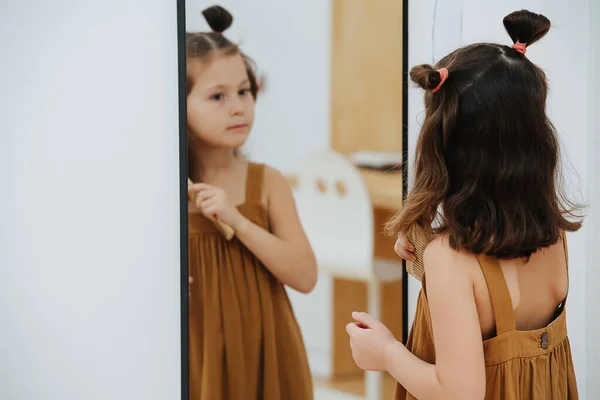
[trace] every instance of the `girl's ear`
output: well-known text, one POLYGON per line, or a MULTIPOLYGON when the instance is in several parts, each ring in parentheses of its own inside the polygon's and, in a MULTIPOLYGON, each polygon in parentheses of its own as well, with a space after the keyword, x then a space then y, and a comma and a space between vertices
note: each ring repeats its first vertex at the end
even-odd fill
POLYGON ((258 78, 257 83, 257 93, 263 92, 265 88, 265 83, 266 79, 265 75, 262 75, 258 78))

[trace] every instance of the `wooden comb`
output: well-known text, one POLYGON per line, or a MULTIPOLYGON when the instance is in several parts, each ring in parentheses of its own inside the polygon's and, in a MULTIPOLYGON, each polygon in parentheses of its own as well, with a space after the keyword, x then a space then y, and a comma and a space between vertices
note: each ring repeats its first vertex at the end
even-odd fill
POLYGON ((414 228, 408 238, 414 248, 415 261, 406 263, 407 272, 414 277, 420 281, 422 280, 424 273, 424 265, 423 256, 425 249, 432 239, 420 228, 414 228))
MULTIPOLYGON (((215 220, 212 220, 219 231, 224 235, 227 240, 231 240, 235 234, 235 232, 233 228, 227 224, 226 224, 222 222, 217 219, 213 219, 215 220)), ((188 177, 188 183, 189 185, 193 184, 193 183, 188 177)))

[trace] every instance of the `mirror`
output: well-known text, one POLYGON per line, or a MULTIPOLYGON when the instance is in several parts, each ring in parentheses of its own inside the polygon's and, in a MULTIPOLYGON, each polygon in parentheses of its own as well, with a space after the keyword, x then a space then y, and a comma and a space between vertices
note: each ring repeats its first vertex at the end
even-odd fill
POLYGON ((402 26, 405 4, 387 0, 378 0, 375 13, 365 10, 372 5, 335 0, 330 3, 287 3, 285 9, 273 6, 273 2, 222 1, 217 7, 198 0, 188 0, 185 5, 185 27, 179 50, 186 47, 180 84, 186 126, 182 133, 182 183, 187 221, 182 270, 185 274, 187 318, 181 323, 186 335, 182 365, 188 378, 182 391, 184 399, 350 399, 361 396, 371 399, 390 398, 394 381, 387 373, 365 373, 355 365, 345 328, 354 310, 365 310, 382 320, 400 341, 406 336, 406 274, 393 249, 395 240, 383 234, 384 224, 402 202, 406 134, 404 119, 406 104, 404 77, 406 45, 402 26), (375 39, 382 35, 393 39, 381 42, 375 39), (372 63, 373 56, 386 62, 372 63))

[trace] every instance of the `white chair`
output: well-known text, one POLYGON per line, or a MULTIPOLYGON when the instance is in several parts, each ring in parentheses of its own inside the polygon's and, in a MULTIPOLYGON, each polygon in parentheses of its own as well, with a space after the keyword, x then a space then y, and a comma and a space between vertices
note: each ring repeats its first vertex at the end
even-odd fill
MULTIPOLYGON (((380 282, 402 279, 401 262, 374 261, 374 227, 373 206, 365 183, 359 169, 354 166, 347 157, 333 151, 323 151, 311 155, 303 162, 297 175, 294 194, 301 222, 315 254, 319 269, 335 277, 368 282, 368 313, 376 319, 380 319, 380 282)), ((366 398, 376 400, 381 399, 381 372, 366 372, 366 398)))

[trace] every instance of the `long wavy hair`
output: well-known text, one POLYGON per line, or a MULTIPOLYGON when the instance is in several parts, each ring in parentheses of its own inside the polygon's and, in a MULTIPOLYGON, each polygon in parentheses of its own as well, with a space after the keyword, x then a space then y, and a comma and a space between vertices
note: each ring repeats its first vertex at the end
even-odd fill
MULTIPOLYGON (((425 118, 416 147, 414 184, 403 207, 387 224, 387 233, 409 235, 417 228, 429 235, 446 233, 453 249, 463 248, 475 254, 484 254, 505 259, 529 257, 538 250, 556 243, 564 231, 577 231, 582 223, 581 208, 567 199, 560 187, 560 148, 555 129, 546 114, 547 84, 545 73, 514 47, 490 43, 479 43, 460 48, 443 58, 435 65, 418 65, 410 70, 410 79, 425 90, 425 118), (442 83, 441 67, 448 69, 447 79, 442 83), (439 90, 432 92, 441 83, 439 90)), ((545 36, 550 28, 550 21, 542 15, 523 10, 511 13, 504 18, 504 26, 514 43, 525 43, 528 47, 545 36)))

